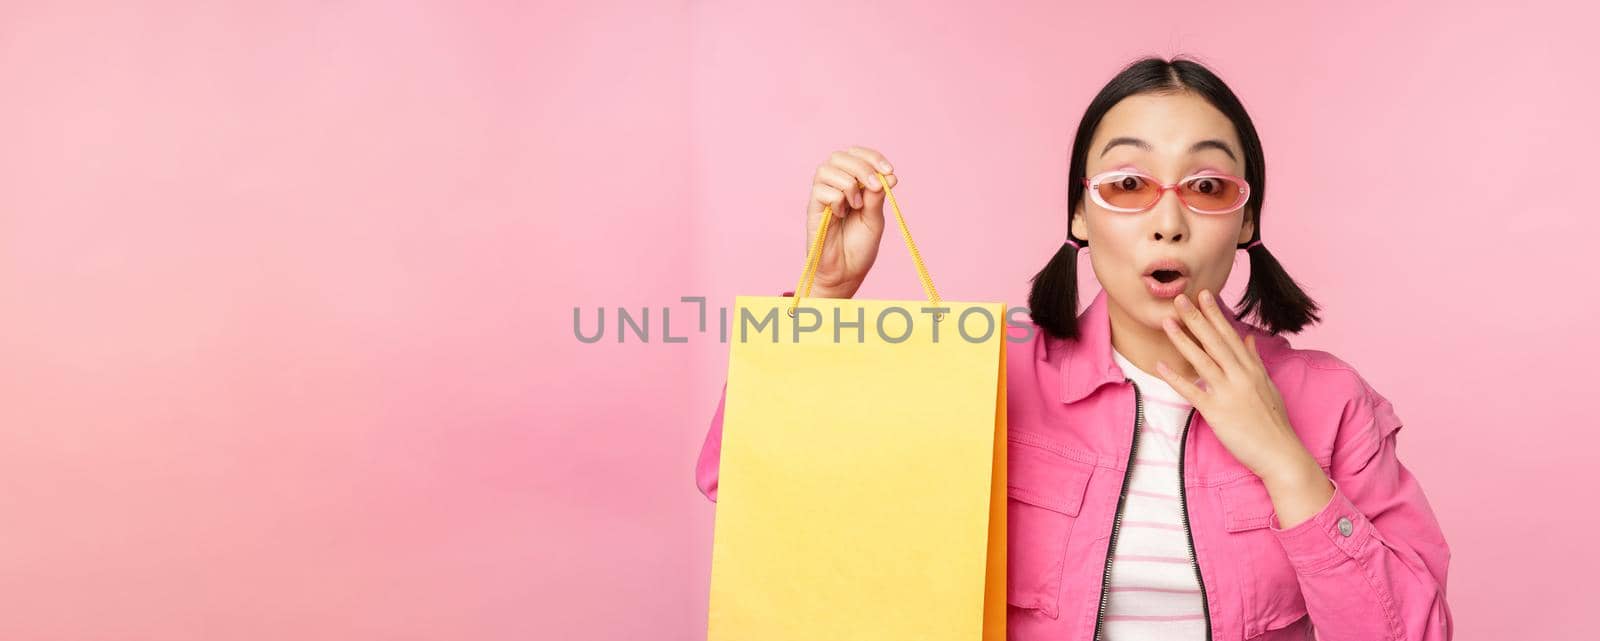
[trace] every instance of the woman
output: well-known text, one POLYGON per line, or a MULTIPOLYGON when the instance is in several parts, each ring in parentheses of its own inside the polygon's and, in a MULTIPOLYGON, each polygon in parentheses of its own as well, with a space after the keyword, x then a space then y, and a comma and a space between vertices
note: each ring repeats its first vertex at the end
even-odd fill
MULTIPOLYGON (((1265 169, 1260 139, 1239 100, 1218 77, 1192 60, 1147 58, 1124 68, 1091 102, 1075 136, 1068 178, 1069 234, 1061 249, 1033 279, 1029 341, 1007 343, 1008 491, 1008 636, 1012 639, 1450 639, 1452 618, 1444 596, 1450 550, 1418 482, 1396 456, 1399 419, 1391 404, 1346 363, 1327 352, 1294 348, 1281 336, 1318 320, 1317 309, 1260 241, 1265 169), (1248 251, 1251 277, 1237 313, 1213 296, 1227 281, 1238 249, 1248 251), (1077 252, 1090 248, 1090 261, 1103 290, 1077 315, 1077 252), (1241 320, 1253 312, 1261 326, 1241 320)), ((858 147, 835 153, 816 172, 808 210, 808 240, 828 208, 835 217, 816 269, 813 296, 847 299, 857 291, 875 259, 884 228, 883 185, 898 182, 884 154, 858 147)), ((722 415, 720 404, 700 456, 697 477, 702 492, 715 501, 722 415)))

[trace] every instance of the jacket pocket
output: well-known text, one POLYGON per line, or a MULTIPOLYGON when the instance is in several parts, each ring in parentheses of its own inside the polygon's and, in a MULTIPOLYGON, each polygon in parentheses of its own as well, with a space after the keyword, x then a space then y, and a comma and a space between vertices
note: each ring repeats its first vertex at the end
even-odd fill
POLYGON ((1066 456, 1063 450, 1026 434, 1011 434, 1008 451, 1008 521, 1007 525, 1008 559, 1007 602, 1013 606, 1034 609, 1053 619, 1057 617, 1064 566, 1072 533, 1095 465, 1066 456))
POLYGON ((1280 543, 1268 527, 1272 522, 1275 512, 1270 496, 1261 480, 1253 475, 1222 485, 1220 489, 1220 502, 1224 512, 1224 525, 1229 534, 1229 545, 1240 573, 1242 609, 1244 622, 1244 637, 1248 639, 1269 631, 1290 626, 1307 614, 1297 575, 1280 543))

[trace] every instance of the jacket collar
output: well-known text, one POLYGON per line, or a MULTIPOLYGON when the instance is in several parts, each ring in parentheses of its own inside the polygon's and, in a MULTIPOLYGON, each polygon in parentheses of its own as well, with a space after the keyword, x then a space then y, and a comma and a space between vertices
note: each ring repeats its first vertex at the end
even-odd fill
MULTIPOLYGON (((1083 398, 1107 383, 1122 382, 1125 378, 1124 373, 1113 357, 1106 291, 1102 289, 1083 312, 1078 315, 1079 339, 1065 341, 1065 364, 1062 377, 1062 403, 1071 403, 1083 398)), ((1218 298, 1217 302, 1241 339, 1249 333, 1255 333, 1257 350, 1265 362, 1281 348, 1287 346, 1287 340, 1280 336, 1274 336, 1251 324, 1235 319, 1234 309, 1218 298)))

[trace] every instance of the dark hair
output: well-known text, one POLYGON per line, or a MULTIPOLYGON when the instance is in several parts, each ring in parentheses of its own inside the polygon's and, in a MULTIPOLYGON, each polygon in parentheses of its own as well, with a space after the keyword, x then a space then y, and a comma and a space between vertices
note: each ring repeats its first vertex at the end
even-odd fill
MULTIPOLYGON (((1087 158, 1093 134, 1106 113, 1122 100, 1136 94, 1191 92, 1208 101, 1231 121, 1242 143, 1246 178, 1252 189, 1245 210, 1255 217, 1254 241, 1260 238, 1262 205, 1266 191, 1264 151, 1253 123, 1237 97, 1218 76, 1197 62, 1178 56, 1170 61, 1151 56, 1133 62, 1111 79, 1089 104, 1074 138, 1068 178, 1068 240, 1087 246, 1088 242, 1071 237, 1071 221, 1084 199, 1087 158)), ((1251 271, 1246 290, 1235 310, 1240 321, 1253 311, 1265 330, 1275 335, 1284 331, 1296 333, 1309 323, 1319 322, 1318 305, 1310 299, 1262 244, 1248 249, 1251 271)), ((1033 277, 1028 301, 1032 319, 1047 333, 1058 338, 1077 338, 1077 247, 1066 241, 1044 268, 1033 277)))

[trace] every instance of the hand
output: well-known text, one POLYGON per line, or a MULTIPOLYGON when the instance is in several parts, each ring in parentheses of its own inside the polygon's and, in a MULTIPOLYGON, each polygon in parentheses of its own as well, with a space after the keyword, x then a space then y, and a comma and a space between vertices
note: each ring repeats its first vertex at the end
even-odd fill
POLYGON ((876 174, 883 173, 891 188, 898 184, 892 167, 880 152, 857 146, 832 153, 828 161, 817 167, 807 208, 805 246, 808 252, 820 224, 825 207, 831 207, 835 219, 830 221, 814 277, 812 296, 828 298, 849 298, 857 291, 876 259, 884 229, 884 192, 876 174))
POLYGON ((1208 290, 1201 290, 1198 308, 1181 293, 1174 302, 1180 320, 1199 341, 1199 345, 1182 331, 1178 320, 1164 319, 1163 323, 1169 338, 1199 375, 1205 385, 1203 390, 1161 362, 1157 363, 1158 374, 1200 412, 1221 442, 1238 461, 1271 485, 1286 486, 1291 484, 1304 487, 1311 475, 1322 476, 1321 470, 1291 427, 1281 395, 1268 376, 1251 334, 1242 341, 1208 290))

